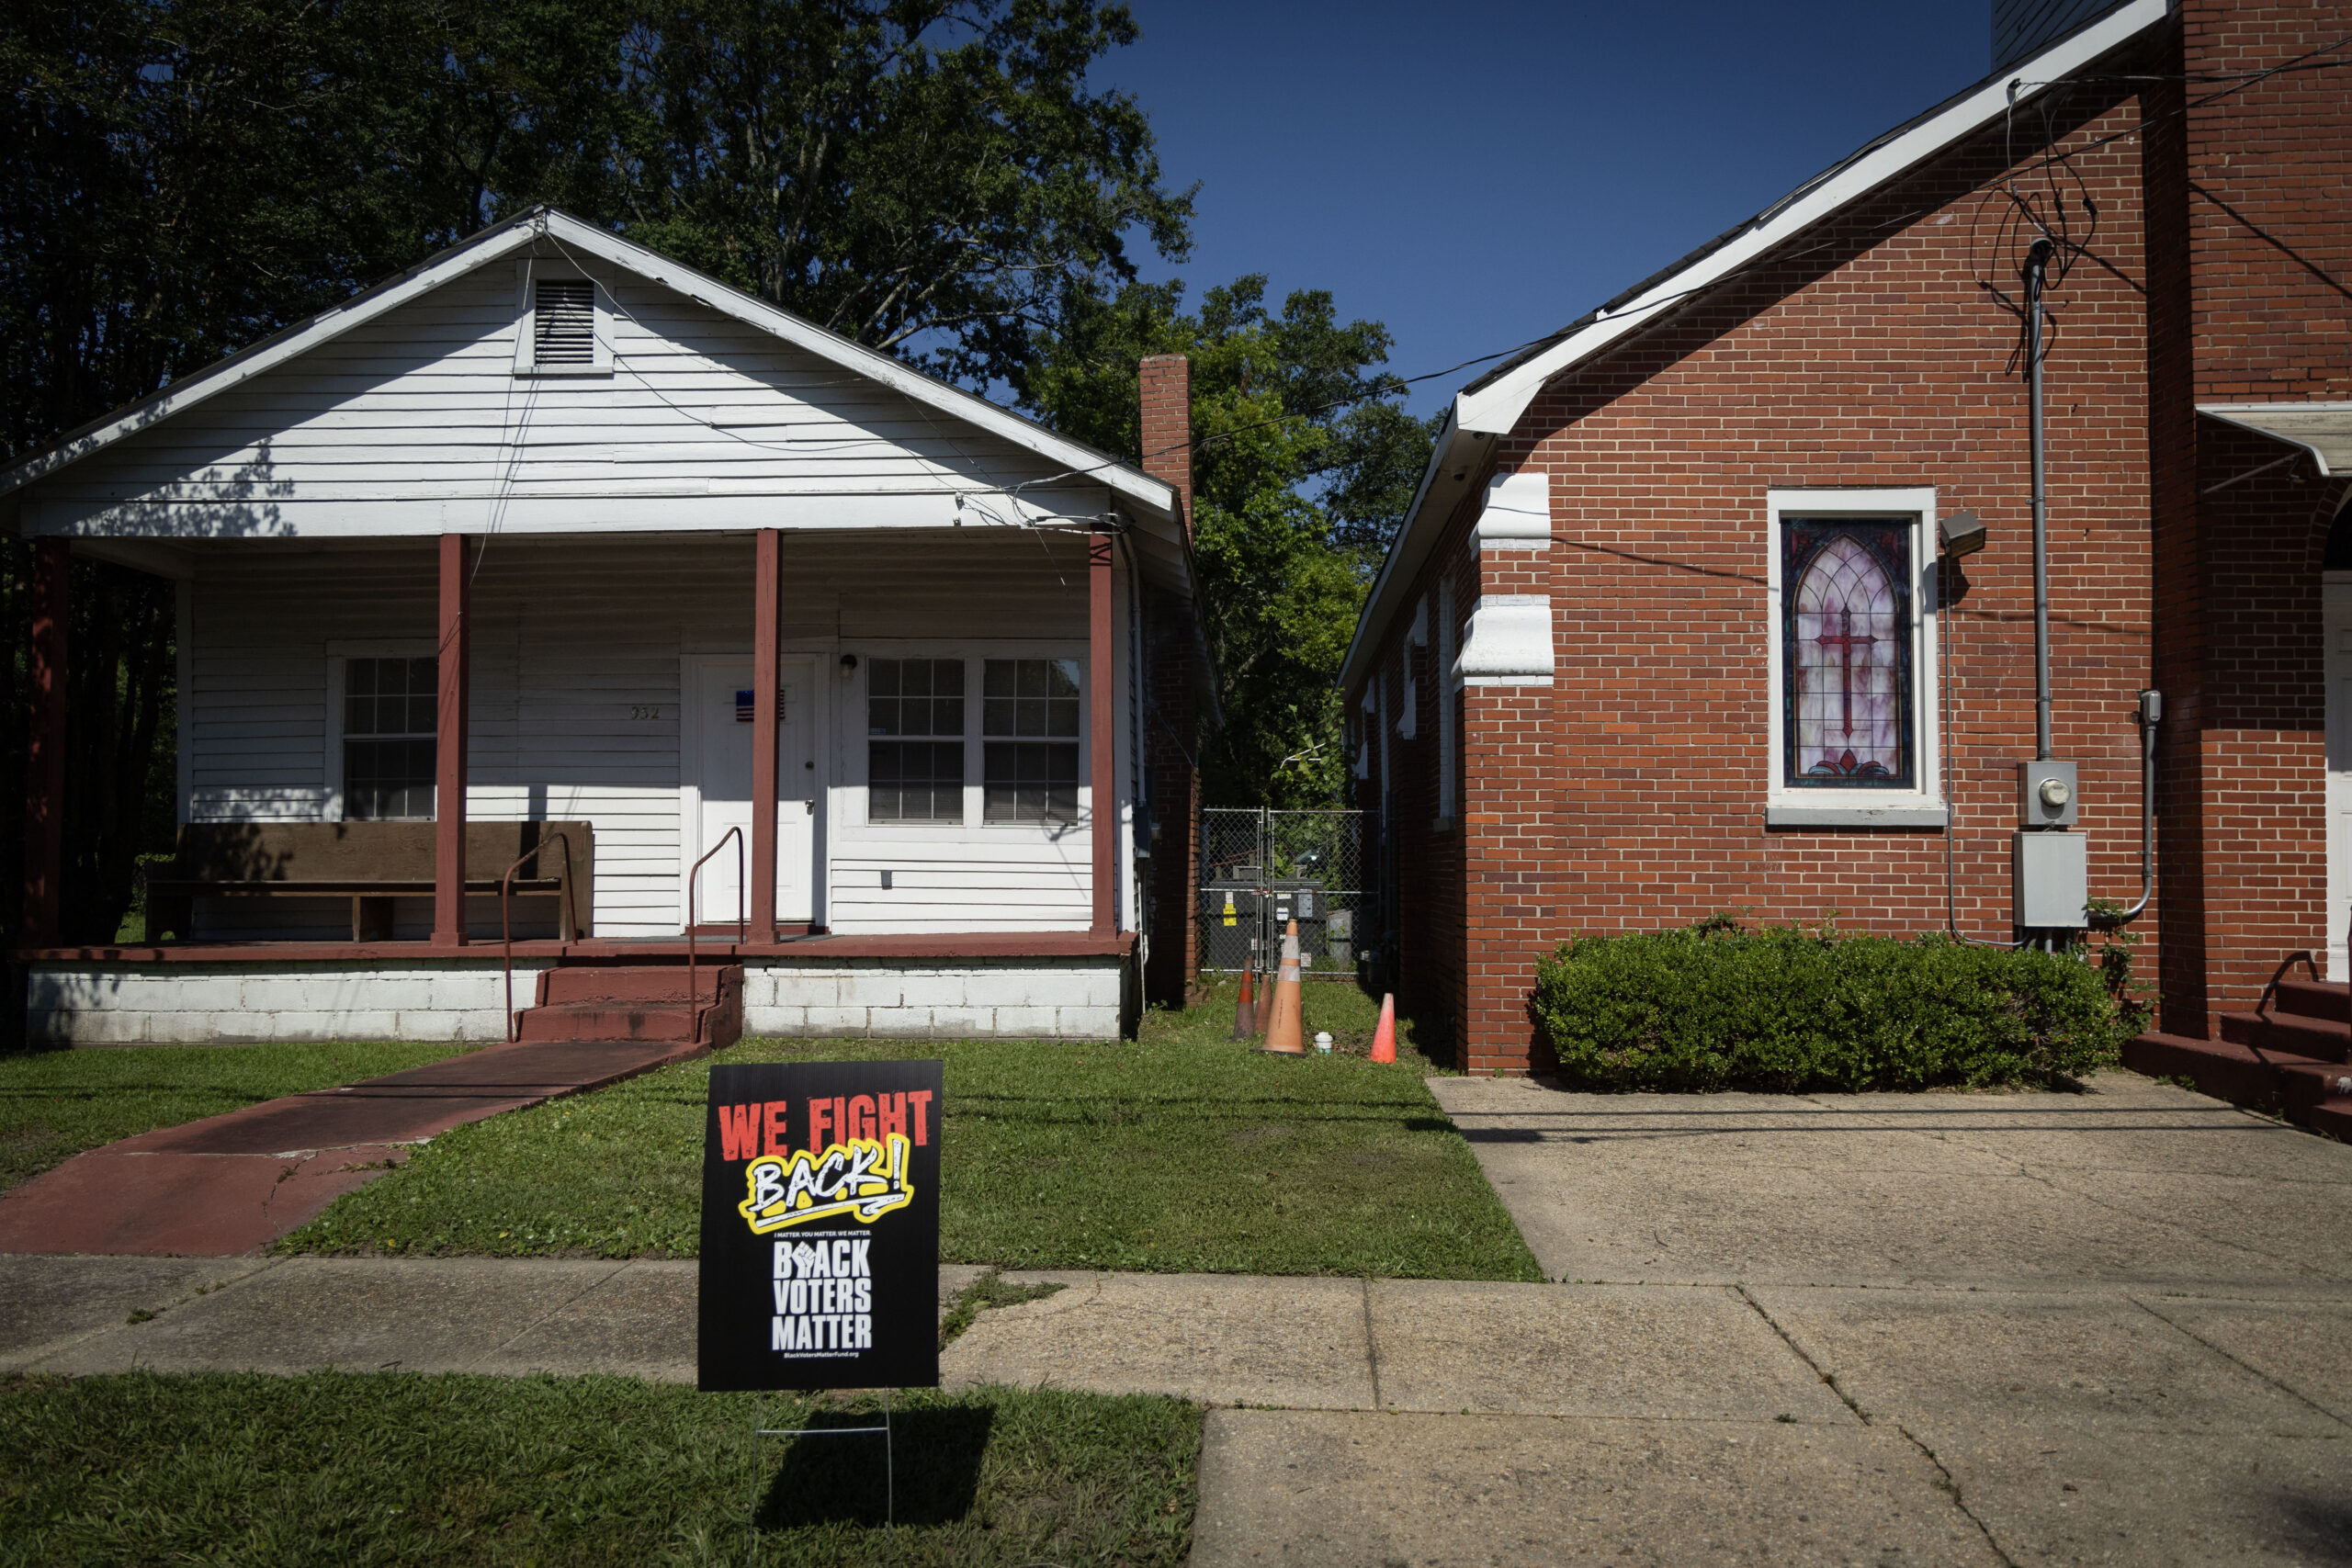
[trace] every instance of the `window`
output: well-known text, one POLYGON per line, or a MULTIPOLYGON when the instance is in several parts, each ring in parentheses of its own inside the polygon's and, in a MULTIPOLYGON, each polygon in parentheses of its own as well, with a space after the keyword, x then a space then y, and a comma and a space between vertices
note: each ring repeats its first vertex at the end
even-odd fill
POLYGON ((1080 689, 1078 661, 1069 659, 984 660, 983 698, 985 822, 1069 824, 1077 819, 1080 689))
POLYGON ((430 819, 434 817, 435 796, 437 660, 433 658, 353 658, 344 660, 345 685, 342 746, 344 815, 349 820, 430 819))
POLYGON ((1917 776, 1910 693, 1913 679, 1908 519, 1789 519, 1782 529, 1784 609, 1784 777, 1792 788, 1911 788, 1917 776))
POLYGON ((956 660, 876 659, 870 660, 868 681, 868 821, 875 823, 961 823, 963 819, 965 687, 963 662, 956 660))
POLYGON ((1936 491, 1922 490, 1772 492, 1770 647, 1771 738, 1767 825, 1789 827, 1920 827, 1942 825, 1946 818, 1938 785, 1934 715, 1936 564, 1925 542, 1933 536, 1936 491))

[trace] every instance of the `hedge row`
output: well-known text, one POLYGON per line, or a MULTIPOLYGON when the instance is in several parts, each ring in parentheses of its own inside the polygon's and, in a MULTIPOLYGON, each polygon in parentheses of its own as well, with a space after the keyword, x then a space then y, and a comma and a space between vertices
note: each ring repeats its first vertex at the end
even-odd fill
POLYGON ((2077 956, 1966 945, 1938 935, 1912 941, 1787 930, 1746 931, 1723 916, 1686 930, 1572 941, 1540 964, 1532 1009, 1555 1051, 1561 1076, 1576 1088, 1699 1092, 1739 1088, 1781 1092, 1914 1089, 1940 1085, 2051 1084, 2111 1065, 2131 1029, 2102 985, 2099 970, 2077 956))

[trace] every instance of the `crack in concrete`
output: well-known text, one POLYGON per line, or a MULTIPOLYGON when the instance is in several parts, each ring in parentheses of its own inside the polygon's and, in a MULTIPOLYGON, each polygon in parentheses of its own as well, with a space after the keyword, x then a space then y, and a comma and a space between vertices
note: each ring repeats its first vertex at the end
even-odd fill
MULTIPOLYGON (((2005 1550, 1985 1521, 1969 1506, 1957 1480, 1930 1448, 1899 1421, 1888 1422, 1889 1427, 1912 1445, 1935 1469, 1955 1508, 1977 1529, 1990 1550, 2005 1568, 2020 1568, 2014 1558, 2005 1550)), ((1731 1288, 1866 1427, 1876 1427, 1879 1424, 1815 1358, 1811 1356, 1744 1285, 1735 1285, 1731 1288)))
POLYGON ((493 1346, 473 1362, 469 1370, 478 1369, 629 1268, 636 1259, 623 1259, 603 1274, 585 1283, 579 1289, 517 1330, 514 1335, 493 1346))
POLYGON ((1376 1335, 1374 1331, 1372 1298, 1373 1280, 1367 1276, 1362 1282, 1363 1291, 1362 1299, 1373 1410, 1377 1411, 1383 1408, 1379 1377, 1379 1362, 1376 1335))
POLYGON ((2127 1295, 2125 1299, 2199 1346, 2339 1425, 2352 1427, 2352 1419, 2326 1407, 2290 1385, 2250 1364, 2227 1349, 2155 1309, 2135 1295, 2127 1295))

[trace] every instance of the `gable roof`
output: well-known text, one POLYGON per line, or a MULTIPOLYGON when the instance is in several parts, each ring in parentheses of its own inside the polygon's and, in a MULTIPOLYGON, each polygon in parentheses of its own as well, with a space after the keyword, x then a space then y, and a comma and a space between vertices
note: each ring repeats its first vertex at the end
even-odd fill
POLYGON ((0 496, 57 473, 129 436, 254 378, 492 262, 526 250, 545 235, 560 247, 650 280, 945 415, 1035 454, 1057 468, 1102 486, 1157 522, 1172 522, 1177 513, 1174 487, 987 400, 938 380, 701 273, 558 209, 539 207, 476 234, 390 279, 74 431, 50 447, 0 469, 0 496))
POLYGON ((1809 230, 1997 120, 2012 105, 2084 68, 2168 16, 2171 0, 2124 0, 2032 57, 1995 74, 1885 133, 1767 208, 1469 384, 1454 397, 1428 467, 1363 609, 1339 680, 1345 688, 1361 680, 1380 629, 1398 613, 1403 590, 1413 581, 1474 474, 1482 468, 1493 439, 1513 429, 1546 383, 1741 274, 1809 230))

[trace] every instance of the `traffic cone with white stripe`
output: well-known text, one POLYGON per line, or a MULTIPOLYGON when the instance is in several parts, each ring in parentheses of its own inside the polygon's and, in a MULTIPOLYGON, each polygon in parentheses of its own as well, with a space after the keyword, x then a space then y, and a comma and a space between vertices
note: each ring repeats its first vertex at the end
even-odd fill
POLYGON ((1303 995, 1296 920, 1288 922, 1283 939, 1281 966, 1273 990, 1272 1007, 1263 1050, 1271 1053, 1305 1055, 1303 1022, 1303 995))

